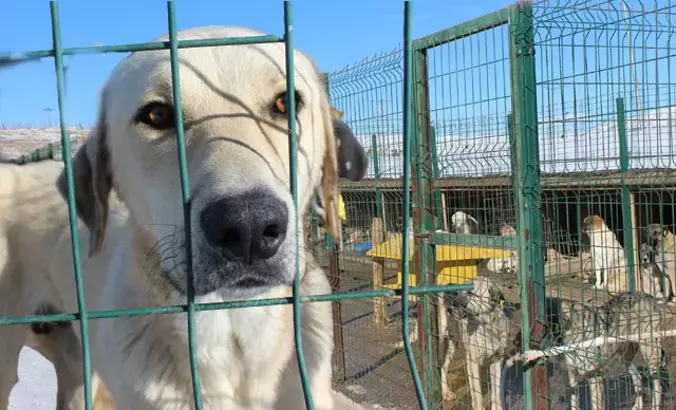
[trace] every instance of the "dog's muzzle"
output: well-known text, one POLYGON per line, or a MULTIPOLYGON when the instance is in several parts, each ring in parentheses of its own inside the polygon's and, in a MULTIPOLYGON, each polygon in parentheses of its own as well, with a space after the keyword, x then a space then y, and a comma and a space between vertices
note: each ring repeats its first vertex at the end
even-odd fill
POLYGON ((252 294, 259 293, 271 287, 286 284, 293 280, 286 262, 287 257, 286 246, 290 217, 286 204, 272 192, 264 189, 255 189, 232 195, 214 198, 199 213, 198 226, 202 233, 203 241, 198 245, 194 278, 196 295, 202 295, 218 290, 252 294))
POLYGON ((469 313, 467 307, 469 303, 469 296, 464 292, 459 292, 455 293, 446 293, 444 299, 444 303, 447 309, 452 316, 459 318, 465 318, 469 316, 469 313))
POLYGON ((200 218, 201 227, 208 243, 213 247, 220 250, 225 260, 249 263, 268 259, 274 256, 286 238, 287 228, 289 220, 286 205, 274 195, 263 191, 256 190, 247 192, 243 194, 224 197, 212 202, 203 209, 200 218))

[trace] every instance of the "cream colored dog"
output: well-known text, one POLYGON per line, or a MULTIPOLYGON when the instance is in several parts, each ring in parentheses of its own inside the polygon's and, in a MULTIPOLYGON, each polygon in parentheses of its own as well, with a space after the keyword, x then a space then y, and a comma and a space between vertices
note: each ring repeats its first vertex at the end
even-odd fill
MULTIPOLYGON (((74 158, 74 176, 85 293, 88 311, 186 304, 189 252, 192 256, 193 287, 198 303, 289 296, 296 269, 296 250, 303 238, 301 214, 295 212, 290 190, 284 46, 277 44, 184 49, 180 51, 180 73, 191 202, 188 222, 191 241, 187 241, 179 179, 168 51, 133 53, 117 66, 102 90, 98 124, 74 158)), ((195 327, 198 366, 205 409, 303 409, 304 403, 294 351, 292 307, 288 305, 197 312, 195 327)), ((0 235, 2 280, 3 316, 31 315, 43 303, 62 311, 77 311, 67 211, 63 201, 67 185, 59 164, 44 163, 3 176, 0 235), (58 192, 54 188, 54 174, 59 173, 58 192)), ((90 321, 91 364, 109 390, 118 409, 193 409, 186 314, 125 317, 90 321)), ((329 228, 337 238, 339 227, 335 204, 337 193, 337 162, 329 101, 316 68, 304 54, 295 51, 298 140, 298 181, 300 210, 305 211, 320 185, 329 228)), ((303 304, 301 315, 304 353, 316 409, 359 408, 331 389, 332 320, 330 302, 303 304)), ((19 351, 26 339, 24 326, 15 326, 0 333, 3 370, 15 368, 19 351)), ((233 27, 203 27, 180 32, 179 39, 261 35, 256 31, 233 27)), ((320 268, 301 269, 302 294, 330 294, 330 285, 320 268)), ((17 377, 9 370, 0 377, 0 394, 8 394, 17 377)), ((306 267, 305 254, 300 253, 301 267, 306 267)))
POLYGON ((474 234, 478 233, 478 222, 475 218, 468 214, 462 211, 456 211, 451 217, 451 222, 453 226, 456 233, 463 234, 474 234))
POLYGON ((603 219, 597 215, 592 215, 587 217, 583 220, 582 229, 582 233, 588 235, 590 242, 590 251, 594 267, 595 279, 594 286, 597 288, 604 288, 608 291, 613 292, 627 291, 626 265, 625 252, 615 236, 614 232, 610 230, 603 219))

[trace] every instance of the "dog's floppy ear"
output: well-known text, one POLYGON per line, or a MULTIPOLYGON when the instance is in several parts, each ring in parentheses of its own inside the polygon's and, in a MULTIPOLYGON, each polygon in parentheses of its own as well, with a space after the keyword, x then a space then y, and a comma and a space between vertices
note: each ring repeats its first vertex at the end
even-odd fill
POLYGON ((337 149, 338 172, 339 178, 345 178, 354 181, 359 181, 364 178, 368 167, 368 159, 364 149, 360 142, 356 138, 348 124, 342 121, 342 113, 338 111, 332 108, 333 114, 333 128, 337 149), (340 113, 340 117, 336 114, 340 113))
MULTIPOLYGON (((104 114, 103 98, 97 124, 75 155, 72 161, 73 177, 77 215, 85 224, 90 232, 89 251, 89 257, 94 256, 102 247, 106 229, 109 207, 109 197, 112 185, 112 180, 109 161, 109 153, 106 141, 106 131, 107 127, 104 114)), ((59 192, 63 198, 67 200, 67 185, 65 168, 59 176, 56 183, 59 192)))
POLYGON ((322 165, 322 179, 319 191, 324 209, 325 223, 327 231, 331 233, 335 241, 340 245, 342 243, 340 219, 338 215, 338 163, 335 136, 333 125, 333 115, 328 100, 328 93, 324 92, 321 104, 325 134, 325 152, 322 165))

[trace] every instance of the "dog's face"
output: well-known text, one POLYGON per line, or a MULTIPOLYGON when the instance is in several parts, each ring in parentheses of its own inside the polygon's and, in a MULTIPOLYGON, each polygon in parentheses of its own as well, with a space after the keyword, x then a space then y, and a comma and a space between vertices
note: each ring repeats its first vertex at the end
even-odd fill
POLYGON ((487 277, 479 276, 473 280, 474 289, 471 291, 464 291, 447 293, 444 298, 446 306, 452 315, 459 318, 472 318, 489 313, 497 308, 503 307, 506 300, 503 294, 498 287, 493 284, 487 277))
POLYGON ((605 222, 600 216, 596 215, 591 215, 584 218, 582 226, 582 233, 588 235, 594 233, 598 233, 607 230, 605 222))
POLYGON ((648 244, 655 248, 660 248, 660 244, 672 234, 669 228, 658 223, 653 223, 646 226, 646 237, 648 244))
POLYGON ((653 247, 646 243, 642 243, 640 247, 640 259, 642 265, 646 265, 651 264, 655 262, 656 255, 656 251, 653 247))
MULTIPOLYGON (((252 297, 275 287, 292 283, 296 271, 295 260, 297 241, 303 241, 301 215, 318 189, 322 193, 330 230, 338 231, 336 210, 338 165, 334 127, 343 123, 334 117, 320 76, 312 62, 300 52, 295 51, 296 118, 298 142, 297 186, 300 212, 295 213, 291 191, 284 45, 278 43, 183 49, 179 50, 179 60, 183 118, 191 202, 189 217, 195 293, 202 296, 214 292, 225 298, 252 297)), ((117 66, 104 87, 101 98, 97 128, 73 159, 78 214, 91 231, 90 254, 94 254, 103 246, 108 208, 108 194, 113 188, 128 208, 132 222, 151 243, 164 279, 183 295, 186 291, 186 238, 179 172, 169 51, 133 53, 117 66)), ((178 39, 253 36, 263 33, 236 27, 202 27, 179 32, 178 39)), ((57 185, 63 195, 67 189, 63 174, 57 185)))

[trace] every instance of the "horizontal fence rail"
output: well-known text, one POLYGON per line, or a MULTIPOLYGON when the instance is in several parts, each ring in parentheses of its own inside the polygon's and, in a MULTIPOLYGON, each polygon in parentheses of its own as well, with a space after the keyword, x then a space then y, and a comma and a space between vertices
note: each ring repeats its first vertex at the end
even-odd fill
MULTIPOLYGON (((300 294, 300 251, 296 251, 296 276, 291 297, 209 303, 194 302, 189 268, 188 304, 148 308, 86 311, 82 286, 71 164, 72 147, 80 143, 63 123, 63 55, 167 50, 171 54, 182 200, 189 238, 190 192, 185 153, 176 57, 182 48, 285 42, 287 89, 293 101, 293 37, 290 2, 284 1, 284 35, 200 40, 176 40, 174 2, 168 1, 169 41, 90 47, 61 47, 57 5, 51 1, 54 49, 20 53, 0 53, 0 67, 51 57, 55 59, 62 144, 51 144, 15 159, 18 164, 60 158, 65 163, 79 311, 59 314, 0 318, 0 325, 80 321, 85 372, 91 370, 86 329, 93 319, 187 313, 195 408, 203 408, 192 327, 196 312, 283 305, 293 308, 295 350, 307 409, 314 408, 303 352, 300 313, 302 303, 332 302, 334 324, 333 385, 351 395, 383 407, 428 409, 498 407, 505 409, 547 409, 560 397, 576 407, 585 396, 587 407, 628 409, 644 396, 655 405, 658 390, 673 396, 672 365, 656 369, 647 348, 673 355, 672 348, 657 337, 673 319, 669 271, 674 251, 655 241, 655 231, 667 238, 676 230, 676 143, 676 90, 672 78, 675 74, 676 5, 668 1, 518 1, 510 6, 417 39, 411 38, 411 2, 404 1, 403 44, 325 75, 331 102, 364 148, 370 165, 363 181, 339 181, 344 210, 341 244, 325 231, 314 209, 307 216, 307 246, 328 275, 332 293, 305 297, 300 294), (650 392, 637 388, 634 358, 624 352, 603 356, 617 342, 632 342, 637 331, 657 336, 640 339, 651 385, 650 392), (589 326, 590 320, 616 320, 619 314, 608 309, 626 302, 620 316, 634 325, 604 334, 589 326), (490 317, 468 312, 473 296, 490 308, 490 317), (584 344, 608 336, 606 350, 589 350, 584 344), (613 358, 624 370, 602 370, 598 361, 613 358), (545 353, 565 351, 559 364, 545 353), (526 367, 514 364, 528 357, 540 358, 526 367), (506 362, 500 360, 514 353, 531 353, 506 362), (660 302, 645 302, 645 294, 660 302)), ((289 115, 290 190, 298 210, 297 139, 294 115, 289 115)), ((85 397, 91 409, 91 381, 85 380, 85 397)))

